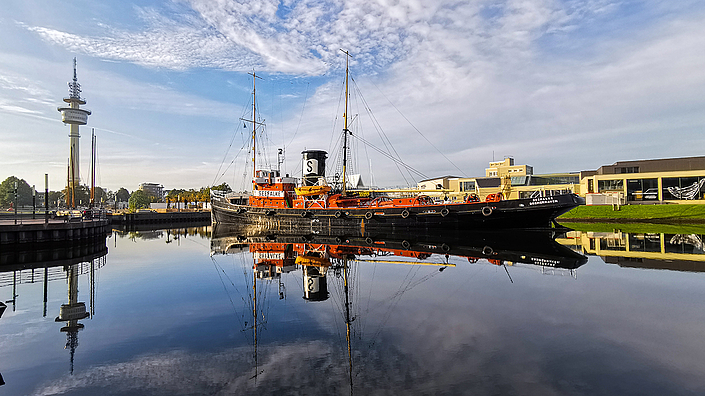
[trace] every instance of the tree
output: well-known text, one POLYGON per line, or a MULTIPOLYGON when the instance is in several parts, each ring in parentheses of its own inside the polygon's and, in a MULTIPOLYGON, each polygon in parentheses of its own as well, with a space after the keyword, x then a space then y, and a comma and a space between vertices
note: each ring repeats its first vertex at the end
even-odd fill
MULTIPOLYGON (((83 185, 79 185, 75 187, 74 196, 74 202, 76 207, 81 206, 87 206, 90 202, 90 187, 83 185)), ((67 206, 71 203, 70 191, 68 188, 64 188, 63 192, 64 194, 66 204, 67 206)))
POLYGON ((211 187, 212 190, 217 190, 227 192, 231 192, 232 190, 229 185, 225 182, 222 183, 222 184, 215 186, 211 187))
POLYGON ((18 178, 14 176, 10 176, 1 183, 0 184, 0 206, 6 207, 14 204, 15 198, 15 182, 17 182, 18 188, 18 205, 22 206, 24 205, 32 205, 32 193, 31 188, 25 180, 18 178))
POLYGON ((115 198, 116 202, 128 202, 131 196, 130 192, 126 189, 122 187, 115 193, 115 198))
POLYGON ((129 209, 134 210, 143 208, 147 208, 150 206, 151 200, 150 196, 145 193, 144 191, 140 190, 136 190, 130 195, 128 203, 129 209))

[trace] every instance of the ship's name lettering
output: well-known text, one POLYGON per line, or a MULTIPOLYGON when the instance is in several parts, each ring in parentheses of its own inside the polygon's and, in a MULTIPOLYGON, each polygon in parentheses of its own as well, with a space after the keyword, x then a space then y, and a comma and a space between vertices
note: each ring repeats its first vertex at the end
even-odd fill
POLYGON ((252 257, 256 260, 282 260, 286 257, 284 257, 284 253, 278 252, 254 252, 252 257))
POLYGON ((545 204, 556 203, 560 202, 556 199, 551 197, 544 197, 540 198, 535 198, 528 204, 531 205, 540 205, 545 204))
POLYGON ((548 259, 536 258, 531 257, 534 264, 544 266, 549 266, 553 267, 557 266, 560 262, 561 261, 552 260, 548 259))
POLYGON ((254 194, 253 195, 261 197, 284 197, 284 191, 268 190, 254 190, 254 194))

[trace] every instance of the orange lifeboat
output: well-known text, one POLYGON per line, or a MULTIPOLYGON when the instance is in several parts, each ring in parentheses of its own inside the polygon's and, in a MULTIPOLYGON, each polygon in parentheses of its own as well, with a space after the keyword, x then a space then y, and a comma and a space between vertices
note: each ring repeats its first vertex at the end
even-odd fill
POLYGON ((295 188, 295 191, 298 196, 309 196, 320 195, 328 193, 332 188, 331 186, 323 185, 324 186, 318 185, 312 186, 304 186, 295 188))

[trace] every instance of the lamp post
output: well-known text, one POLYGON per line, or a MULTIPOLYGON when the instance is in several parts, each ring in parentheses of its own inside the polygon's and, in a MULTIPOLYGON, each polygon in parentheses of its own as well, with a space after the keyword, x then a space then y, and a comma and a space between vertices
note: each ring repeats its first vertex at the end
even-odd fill
POLYGON ((16 226, 17 222, 17 215, 18 195, 18 183, 16 180, 14 183, 14 223, 16 226))
POLYGON ((48 202, 49 198, 48 179, 48 174, 45 174, 45 197, 44 201, 45 207, 45 223, 48 223, 48 202))
POLYGON ((32 194, 33 206, 32 219, 35 219, 36 209, 36 189, 34 184, 32 187, 32 194))

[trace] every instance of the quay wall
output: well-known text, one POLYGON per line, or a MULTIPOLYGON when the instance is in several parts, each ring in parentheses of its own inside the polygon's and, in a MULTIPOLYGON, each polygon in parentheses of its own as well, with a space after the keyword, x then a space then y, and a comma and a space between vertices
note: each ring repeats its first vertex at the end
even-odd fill
POLYGON ((196 223, 210 221, 211 215, 209 211, 200 211, 196 212, 171 212, 165 213, 149 212, 135 213, 113 214, 109 217, 113 225, 127 225, 150 224, 164 224, 187 223, 196 223))
POLYGON ((60 221, 52 221, 45 223, 42 221, 28 222, 24 222, 20 224, 0 224, 0 246, 5 246, 19 244, 48 243, 85 240, 103 237, 110 232, 110 219, 93 219, 95 220, 78 221, 74 222, 60 221))
POLYGON ((111 231, 113 226, 131 227, 153 225, 167 226, 185 224, 201 224, 210 223, 210 212, 202 211, 201 212, 139 213, 113 214, 104 218, 86 219, 76 218, 52 219, 45 223, 43 219, 37 219, 19 218, 18 224, 14 224, 14 220, 0 219, 0 249, 6 249, 13 245, 23 245, 53 243, 78 242, 107 236, 111 231))

